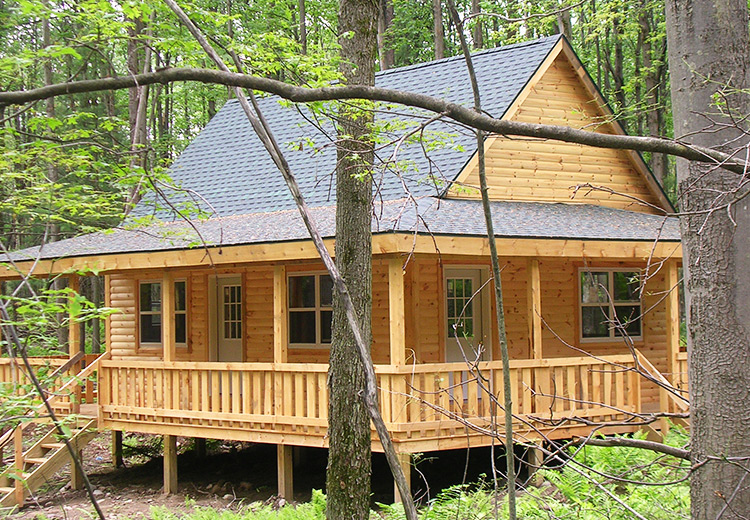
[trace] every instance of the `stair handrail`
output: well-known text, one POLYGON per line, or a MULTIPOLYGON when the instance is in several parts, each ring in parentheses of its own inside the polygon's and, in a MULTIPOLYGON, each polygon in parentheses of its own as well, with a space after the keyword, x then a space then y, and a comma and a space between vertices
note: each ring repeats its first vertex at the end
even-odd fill
POLYGON ((683 397, 678 396, 675 392, 670 391, 667 389, 673 389, 674 385, 660 372, 640 350, 634 349, 639 366, 644 368, 650 376, 654 378, 659 383, 663 390, 675 404, 685 412, 689 411, 689 402, 683 397))
MULTIPOLYGON (((112 356, 110 351, 105 351, 66 383, 58 390, 48 398, 42 397, 51 406, 55 404, 64 394, 67 389, 79 383, 79 381, 88 377, 99 367, 99 363, 108 359, 112 356)), ((16 427, 8 429, 0 438, 0 452, 11 442, 14 437, 14 433, 17 429, 24 430, 26 426, 30 424, 30 421, 19 423, 16 427)), ((26 415, 33 415, 45 411, 45 404, 41 403, 32 409, 26 415)), ((71 365, 75 363, 69 362, 65 365, 71 365)))

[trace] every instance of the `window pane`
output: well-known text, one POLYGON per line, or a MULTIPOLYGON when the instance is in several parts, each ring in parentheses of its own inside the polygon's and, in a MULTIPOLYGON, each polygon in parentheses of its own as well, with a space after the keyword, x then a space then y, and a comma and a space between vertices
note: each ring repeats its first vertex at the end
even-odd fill
POLYGON ((175 314, 175 343, 186 343, 186 314, 175 314))
POLYGON ((289 306, 292 308, 315 308, 315 275, 308 276, 295 276, 289 278, 289 306))
POLYGON ((289 315, 290 321, 289 334, 291 343, 303 343, 314 344, 316 341, 316 326, 315 319, 316 313, 313 311, 290 311, 289 315))
POLYGON ((613 272, 614 289, 614 293, 613 297, 614 301, 639 301, 640 299, 639 292, 640 280, 637 272, 613 272))
POLYGON ((329 275, 321 275, 320 278, 320 306, 332 306, 333 282, 329 275))
MULTIPOLYGON (((625 328, 625 332, 630 336, 641 336, 641 326, 639 316, 641 311, 640 306, 630 305, 619 305, 615 307, 615 312, 618 322, 625 328)), ((622 334, 621 330, 615 328, 615 334, 621 336, 622 334)))
POLYGON ((603 303, 608 301, 607 293, 606 289, 608 285, 608 273, 604 272, 581 272, 581 302, 586 303, 603 303))
POLYGON ((142 283, 140 286, 140 311, 152 311, 157 312, 161 310, 161 283, 142 283))
POLYGON ((609 337, 608 322, 608 317, 605 313, 606 309, 601 307, 582 307, 582 337, 587 338, 609 337))
POLYGON ((455 296, 454 284, 454 280, 452 279, 448 279, 447 282, 447 297, 451 297, 455 296))
POLYGON ((321 324, 320 322, 321 330, 321 342, 327 344, 331 343, 332 317, 332 311, 321 311, 321 324))
POLYGON ((175 310, 180 311, 186 310, 186 281, 179 281, 175 283, 175 310))
POLYGON ((158 314, 154 315, 147 314, 149 315, 141 315, 140 339, 141 343, 161 343, 161 315, 158 314))

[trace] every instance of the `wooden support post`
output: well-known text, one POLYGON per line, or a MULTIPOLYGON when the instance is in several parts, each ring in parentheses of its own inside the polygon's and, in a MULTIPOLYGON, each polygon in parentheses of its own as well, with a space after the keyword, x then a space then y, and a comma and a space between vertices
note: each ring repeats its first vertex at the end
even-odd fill
POLYGON ((167 495, 172 494, 177 492, 178 485, 177 462, 177 455, 176 436, 170 435, 164 435, 163 440, 164 450, 163 459, 163 478, 164 482, 163 487, 163 494, 167 495))
POLYGON ((287 279, 285 266, 281 265, 274 266, 274 289, 273 298, 274 312, 273 316, 274 332, 274 363, 286 363, 288 360, 288 329, 287 294, 287 279))
POLYGON ((205 459, 207 454, 206 445, 206 438, 197 437, 194 439, 195 445, 194 443, 195 448, 196 458, 200 460, 205 459))
POLYGON ((404 288, 404 278, 403 263, 401 258, 398 257, 389 259, 388 271, 389 275, 389 304, 390 326, 390 365, 404 365, 406 357, 405 305, 404 288))
MULTIPOLYGON (((410 453, 397 453, 400 465, 406 479, 409 488, 411 488, 411 479, 412 461, 412 457, 410 453)), ((394 481, 394 503, 400 503, 403 501, 396 485, 394 481)))
POLYGON ((541 482, 541 478, 537 473, 542 466, 544 459, 543 451, 539 448, 534 446, 527 448, 526 457, 528 476, 528 481, 538 486, 541 482))
POLYGON ((174 324, 175 298, 175 291, 174 278, 171 271, 165 270, 163 274, 161 293, 162 291, 162 331, 163 361, 169 363, 175 361, 176 355, 175 333, 174 324))
POLYGON ((673 260, 666 261, 666 271, 665 278, 667 295, 666 300, 666 313, 667 325, 666 329, 667 333, 666 337, 667 343, 667 371, 668 377, 673 386, 677 387, 680 381, 680 374, 678 374, 678 361, 680 334, 679 309, 679 282, 677 261, 673 260))
MULTIPOLYGON (((82 473, 71 459, 70 467, 71 477, 70 486, 72 490, 80 490, 84 488, 84 481, 82 473)), ((75 450, 76 455, 78 459, 82 464, 83 459, 83 455, 82 450, 75 450)))
MULTIPOLYGON (((80 352, 82 347, 81 339, 81 330, 79 324, 74 320, 78 318, 71 313, 68 328, 68 343, 69 357, 73 358, 80 352)), ((81 393, 81 389, 80 385, 74 385, 74 389, 71 395, 71 413, 75 414, 80 413, 81 393)), ((68 283, 69 288, 77 294, 80 289, 80 280, 78 275, 73 274, 69 276, 68 283)), ((81 370, 81 363, 77 363, 70 368, 70 374, 76 374, 81 370)))
POLYGON ((280 444, 277 447, 277 455, 278 495, 289 501, 293 500, 293 446, 280 444))
POLYGON ((123 455, 123 431, 114 430, 111 432, 111 436, 112 444, 111 449, 112 461, 114 466, 119 468, 124 466, 123 455))
POLYGON ((528 295, 527 299, 528 305, 529 329, 530 352, 532 359, 543 359, 542 332, 541 305, 541 287, 539 263, 539 258, 529 258, 527 262, 528 282, 528 295))

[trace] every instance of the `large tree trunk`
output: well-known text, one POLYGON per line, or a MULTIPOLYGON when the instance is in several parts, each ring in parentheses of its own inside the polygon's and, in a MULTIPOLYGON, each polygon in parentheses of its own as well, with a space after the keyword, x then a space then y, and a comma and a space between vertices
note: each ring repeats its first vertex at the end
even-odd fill
MULTIPOLYGON (((643 62, 646 110, 646 122, 649 135, 657 137, 662 136, 664 105, 660 96, 664 79, 664 68, 662 64, 656 65, 653 60, 656 53, 662 54, 666 42, 660 41, 659 49, 655 49, 653 30, 654 25, 652 8, 646 0, 641 0, 639 16, 640 33, 642 38, 642 58, 643 62)), ((666 154, 651 153, 649 165, 663 187, 668 173, 668 160, 666 154)))
MULTIPOLYGON (((361 396, 365 383, 364 373, 340 297, 334 297, 333 322, 329 377, 329 456, 327 472, 327 518, 331 520, 368 518, 370 501, 371 445, 370 418, 361 396)), ((347 104, 342 104, 339 114, 340 122, 339 136, 347 136, 339 142, 336 178, 336 196, 337 200, 335 260, 347 286, 359 318, 363 335, 369 344, 371 340, 371 253, 372 186, 370 174, 373 158, 373 145, 367 136, 373 112, 357 113, 347 104)), ((341 37, 341 70, 348 84, 374 85, 374 65, 377 33, 378 3, 373 0, 341 0, 339 14, 339 34, 353 33, 354 37, 341 37)))
MULTIPOLYGON (((711 213, 687 215, 681 218, 685 269, 687 280, 689 373, 690 383, 693 471, 691 479, 692 519, 746 519, 750 508, 750 480, 747 467, 750 454, 750 404, 748 400, 750 385, 750 269, 750 207, 747 197, 731 207, 711 213)), ((750 59, 747 0, 667 0, 666 6, 675 136, 695 144, 733 150, 747 146, 748 140, 714 104, 714 100, 726 101, 727 108, 744 117, 748 112, 747 91, 738 94, 739 89, 747 89, 750 59), (700 114, 707 114, 719 124, 705 132, 710 120, 700 114)), ((748 192, 747 186, 732 194, 740 183, 738 175, 705 165, 678 159, 677 170, 681 210, 687 212, 703 211, 727 203, 748 192)), ((738 155, 745 160, 745 149, 738 155)))

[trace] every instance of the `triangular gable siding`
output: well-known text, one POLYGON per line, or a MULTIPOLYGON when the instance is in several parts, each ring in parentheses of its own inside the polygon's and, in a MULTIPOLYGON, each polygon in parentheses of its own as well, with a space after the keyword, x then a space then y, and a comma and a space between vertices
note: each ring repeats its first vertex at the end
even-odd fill
MULTIPOLYGON (((508 200, 554 202, 578 202, 651 213, 657 211, 634 202, 630 199, 608 192, 581 188, 575 196, 573 187, 585 185, 604 186, 616 192, 643 200, 658 207, 660 203, 652 193, 627 152, 545 140, 525 138, 498 138, 490 139, 486 154, 487 176, 491 199, 508 200)), ((578 76, 562 52, 529 91, 509 118, 521 122, 562 125, 590 129, 604 133, 614 133, 603 112, 591 97, 578 76)), ((479 186, 476 157, 466 167, 470 170, 461 174, 458 179, 468 186, 479 186)), ((475 198, 479 196, 477 190, 452 189, 450 196, 475 198)))

